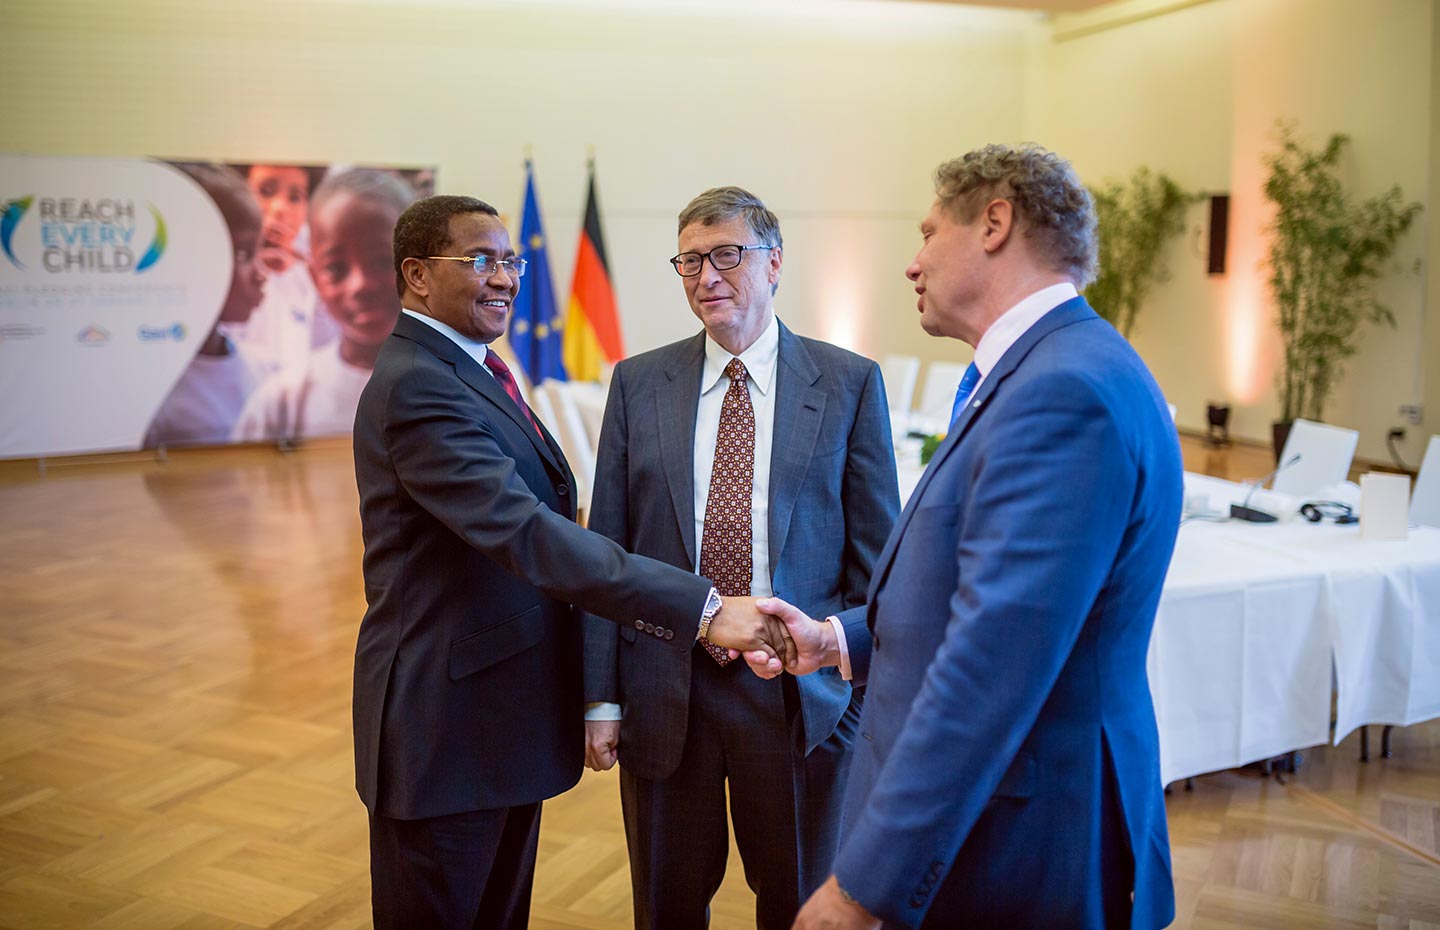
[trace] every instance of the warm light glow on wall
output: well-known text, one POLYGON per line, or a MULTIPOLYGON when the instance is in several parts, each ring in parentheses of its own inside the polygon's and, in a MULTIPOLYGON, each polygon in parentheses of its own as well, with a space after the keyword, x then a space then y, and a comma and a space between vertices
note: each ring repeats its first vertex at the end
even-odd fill
POLYGON ((859 282, 852 280, 837 281, 832 278, 823 289, 821 305, 826 310, 819 322, 819 336, 822 340, 865 355, 864 349, 860 344, 860 329, 859 282))
POLYGON ((1256 404, 1268 387, 1269 373, 1262 357, 1261 334, 1269 324, 1270 309, 1264 284, 1256 267, 1258 258, 1252 253, 1238 256, 1224 310, 1223 329, 1224 359, 1224 381, 1229 401, 1243 405, 1256 404))

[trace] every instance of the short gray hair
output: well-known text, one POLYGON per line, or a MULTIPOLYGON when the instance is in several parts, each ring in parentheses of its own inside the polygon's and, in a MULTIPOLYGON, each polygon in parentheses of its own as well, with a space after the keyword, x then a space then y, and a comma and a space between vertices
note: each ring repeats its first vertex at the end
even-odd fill
POLYGON ((739 187, 725 186, 710 189, 695 197, 679 214, 677 234, 696 221, 707 226, 742 217, 751 231, 760 241, 756 243, 778 248, 783 246, 778 219, 757 196, 739 187))
POLYGON ((1080 290, 1094 280, 1098 266, 1097 220, 1093 200, 1067 160, 1031 142, 1015 148, 994 143, 938 166, 935 173, 935 188, 941 207, 962 223, 973 223, 986 203, 997 198, 1008 200, 1015 209, 1018 232, 1035 244, 1038 256, 1055 270, 1069 275, 1080 290))

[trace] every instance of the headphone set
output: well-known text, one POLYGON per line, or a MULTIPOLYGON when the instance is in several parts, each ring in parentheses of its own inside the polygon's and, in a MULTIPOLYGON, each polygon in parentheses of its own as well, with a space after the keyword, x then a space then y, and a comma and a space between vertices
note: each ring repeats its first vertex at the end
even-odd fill
POLYGON ((1301 505, 1299 512, 1302 517, 1311 523, 1319 523, 1326 518, 1330 518, 1337 524, 1353 524, 1358 522, 1358 518, 1350 505, 1341 502, 1320 500, 1306 502, 1301 505))

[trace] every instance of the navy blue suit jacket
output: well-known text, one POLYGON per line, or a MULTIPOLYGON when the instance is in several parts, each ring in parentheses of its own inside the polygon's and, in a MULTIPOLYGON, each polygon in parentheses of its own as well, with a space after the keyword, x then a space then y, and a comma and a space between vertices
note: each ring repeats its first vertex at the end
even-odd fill
MULTIPOLYGON (((769 559, 773 592, 822 617, 863 603, 875 560, 897 516, 898 494, 887 406, 881 374, 875 362, 826 343, 797 336, 781 323, 779 340, 768 513, 769 559)), ((614 371, 598 456, 590 527, 633 551, 685 568, 697 563, 694 505, 694 442, 705 336, 701 334, 621 362, 614 371)), ((678 766, 685 742, 690 692, 691 657, 653 643, 622 625, 591 621, 586 624, 585 699, 622 703, 621 762, 633 775, 652 780, 665 779, 678 766)), ((806 753, 832 734, 851 701, 851 686, 834 667, 798 680, 806 753)))
POLYGON ((863 619, 874 634, 871 653, 862 634, 850 637, 856 678, 868 682, 835 872, 842 887, 894 926, 1105 928, 1134 891, 1132 927, 1162 927, 1173 918, 1173 891, 1155 720, 1145 669, 1150 634, 1179 523, 1183 478, 1177 438, 1161 393, 1141 360, 1117 333, 1077 297, 1046 314, 997 363, 941 444, 878 561, 867 604, 844 617, 850 630, 863 619))

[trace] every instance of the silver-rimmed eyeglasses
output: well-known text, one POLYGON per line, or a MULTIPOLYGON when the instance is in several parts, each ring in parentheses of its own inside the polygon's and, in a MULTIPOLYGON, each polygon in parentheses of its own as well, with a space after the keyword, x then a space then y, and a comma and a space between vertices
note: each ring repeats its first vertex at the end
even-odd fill
POLYGON ((754 250, 770 250, 777 247, 765 245, 721 245, 705 253, 695 252, 682 252, 669 260, 679 275, 683 277, 695 276, 700 273, 704 261, 708 258, 715 271, 723 271, 733 269, 741 263, 745 251, 754 250))
POLYGON ((489 278, 503 269, 512 278, 524 277, 528 261, 523 258, 498 259, 485 254, 479 254, 474 256, 428 256, 426 260, 439 260, 471 263, 476 274, 484 278, 489 278))

